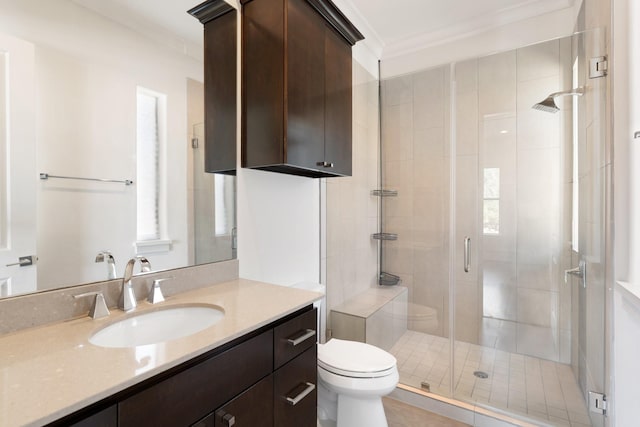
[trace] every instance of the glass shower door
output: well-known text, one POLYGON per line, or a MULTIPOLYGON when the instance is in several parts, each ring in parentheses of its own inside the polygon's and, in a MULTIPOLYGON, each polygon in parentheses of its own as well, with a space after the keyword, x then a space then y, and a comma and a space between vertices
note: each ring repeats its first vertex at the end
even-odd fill
MULTIPOLYGON (((570 269, 584 265, 581 277, 572 274, 567 284, 572 291, 572 326, 571 367, 578 380, 582 398, 589 404, 600 398, 597 394, 607 391, 605 330, 606 276, 608 269, 606 253, 612 249, 609 243, 611 239, 607 207, 610 203, 611 162, 605 134, 606 77, 594 77, 591 63, 601 60, 606 54, 606 46, 603 32, 599 29, 577 34, 573 37, 574 84, 585 88, 585 96, 573 100, 575 111, 574 119, 577 137, 573 140, 574 156, 574 172, 573 227, 575 231, 572 241, 570 269)), ((594 407, 589 413, 591 426, 605 426, 604 414, 594 407)))
MULTIPOLYGON (((608 174, 602 153, 604 148, 602 110, 605 83, 585 78, 589 61, 584 52, 600 47, 594 35, 578 35, 454 64, 452 74, 452 135, 453 204, 455 212, 453 237, 456 247, 450 274, 452 321, 455 336, 452 379, 453 397, 544 421, 590 423, 586 403, 587 391, 604 387, 604 328, 604 188, 608 174), (576 266, 581 259, 587 262, 587 289, 565 282, 564 271, 576 266), (556 95, 557 110, 552 112, 531 108, 549 95, 585 87, 585 96, 556 95)), ((600 423, 591 416, 593 426, 600 423)))

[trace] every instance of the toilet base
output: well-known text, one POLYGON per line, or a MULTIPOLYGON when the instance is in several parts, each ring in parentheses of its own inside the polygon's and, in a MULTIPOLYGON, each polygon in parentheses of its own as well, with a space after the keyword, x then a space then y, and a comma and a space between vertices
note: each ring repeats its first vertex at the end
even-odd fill
MULTIPOLYGON (((366 393, 359 393, 355 395, 349 394, 340 394, 330 390, 319 375, 318 381, 318 426, 323 427, 388 427, 387 421, 382 402, 382 396, 391 392, 397 383, 397 373, 389 379, 393 386, 387 389, 379 390, 379 392, 374 394, 366 393)), ((322 375, 326 375, 325 371, 322 375)))
POLYGON ((381 397, 363 398, 344 395, 338 395, 337 427, 388 427, 387 421, 382 402, 381 397))

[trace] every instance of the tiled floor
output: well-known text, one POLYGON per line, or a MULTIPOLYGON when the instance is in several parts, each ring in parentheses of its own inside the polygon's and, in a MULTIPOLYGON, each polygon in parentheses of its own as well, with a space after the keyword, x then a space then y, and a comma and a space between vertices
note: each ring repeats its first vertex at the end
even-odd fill
POLYGON ((383 398, 383 403, 389 427, 469 427, 468 424, 462 423, 407 404, 391 398, 383 398))
MULTIPOLYGON (((537 419, 554 426, 587 427, 590 423, 586 407, 570 366, 554 362, 463 342, 456 342, 455 353, 454 398, 507 411, 516 415, 520 414, 532 419, 537 419), (488 378, 482 379, 474 376, 474 371, 482 371, 488 374, 488 378)), ((401 383, 418 388, 425 382, 429 384, 431 392, 446 396, 449 395, 451 377, 449 368, 450 362, 450 347, 448 339, 419 332, 407 331, 390 350, 397 359, 401 383)))

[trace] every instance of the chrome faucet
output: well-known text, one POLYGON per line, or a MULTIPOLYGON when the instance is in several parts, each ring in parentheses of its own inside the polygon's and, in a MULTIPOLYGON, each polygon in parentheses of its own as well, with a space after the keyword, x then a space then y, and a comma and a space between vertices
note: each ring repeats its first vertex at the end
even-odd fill
POLYGON ((116 267, 114 258, 110 251, 100 251, 96 256, 95 261, 96 263, 101 262, 105 262, 106 258, 107 266, 108 280, 115 279, 117 276, 116 271, 116 267))
POLYGON ((136 256, 128 261, 125 267, 125 271, 123 277, 123 284, 118 306, 121 309, 125 311, 130 311, 136 308, 137 302, 131 281, 133 275, 133 271, 136 261, 139 261, 141 265, 141 272, 151 272, 151 266, 148 260, 144 257, 140 256, 136 256))

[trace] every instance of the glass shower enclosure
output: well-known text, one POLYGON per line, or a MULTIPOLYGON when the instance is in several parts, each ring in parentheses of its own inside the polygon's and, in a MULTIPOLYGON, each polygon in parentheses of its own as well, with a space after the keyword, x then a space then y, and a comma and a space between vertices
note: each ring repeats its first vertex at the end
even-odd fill
POLYGON ((606 77, 589 78, 591 59, 604 56, 604 42, 597 30, 484 57, 476 58, 381 81, 382 145, 382 189, 398 192, 395 197, 382 197, 384 231, 398 235, 396 240, 382 242, 383 260, 382 271, 398 275, 409 293, 407 331, 393 347, 404 386, 455 398, 481 406, 502 410, 528 419, 561 425, 602 425, 602 415, 587 411, 588 391, 604 389, 604 297, 606 206, 610 169, 603 130, 606 77), (554 102, 557 108, 540 106, 541 101, 554 102))

